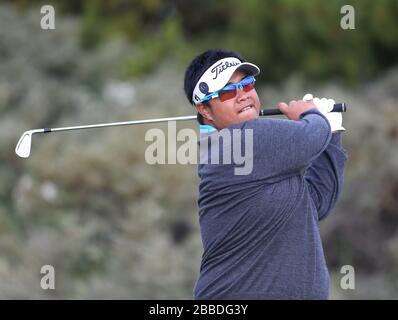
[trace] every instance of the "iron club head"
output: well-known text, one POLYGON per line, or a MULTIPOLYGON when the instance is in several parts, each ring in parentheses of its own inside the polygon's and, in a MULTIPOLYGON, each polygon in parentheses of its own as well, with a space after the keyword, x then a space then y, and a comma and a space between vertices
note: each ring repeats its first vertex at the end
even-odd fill
POLYGON ((20 138, 16 146, 15 151, 18 156, 24 158, 28 158, 30 154, 32 138, 33 130, 27 130, 29 131, 25 131, 20 138))
POLYGON ((34 133, 39 133, 46 132, 46 129, 32 129, 34 130, 29 130, 24 132, 20 138, 16 146, 15 151, 18 156, 24 158, 28 158, 30 155, 32 141, 32 137, 34 133))

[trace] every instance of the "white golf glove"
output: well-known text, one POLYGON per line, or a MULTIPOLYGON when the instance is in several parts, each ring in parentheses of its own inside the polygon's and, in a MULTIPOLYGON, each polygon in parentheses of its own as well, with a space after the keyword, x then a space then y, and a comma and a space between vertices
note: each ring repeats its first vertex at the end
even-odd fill
POLYGON ((308 101, 312 100, 318 109, 328 120, 331 127, 331 131, 334 132, 341 131, 345 131, 345 129, 342 125, 342 113, 340 112, 331 112, 335 103, 334 99, 330 99, 324 98, 320 99, 316 97, 314 98, 311 94, 307 93, 303 98, 304 101, 308 101))

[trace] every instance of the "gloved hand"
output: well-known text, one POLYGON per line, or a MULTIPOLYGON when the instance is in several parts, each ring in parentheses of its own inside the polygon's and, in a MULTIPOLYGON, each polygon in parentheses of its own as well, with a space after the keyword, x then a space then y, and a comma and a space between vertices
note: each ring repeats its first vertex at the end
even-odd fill
POLYGON ((342 125, 342 113, 340 112, 331 112, 335 103, 336 102, 332 99, 322 98, 323 99, 316 98, 318 97, 313 98, 312 94, 307 93, 303 98, 304 101, 308 101, 312 100, 315 105, 318 109, 328 120, 331 127, 331 131, 334 132, 341 131, 345 131, 345 129, 342 125))

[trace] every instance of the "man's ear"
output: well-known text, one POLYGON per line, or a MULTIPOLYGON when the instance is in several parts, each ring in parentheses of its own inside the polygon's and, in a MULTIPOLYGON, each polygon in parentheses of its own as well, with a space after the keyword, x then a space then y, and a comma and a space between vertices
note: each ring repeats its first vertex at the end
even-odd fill
POLYGON ((210 111, 210 107, 205 104, 201 103, 197 104, 196 107, 197 110, 203 117, 204 118, 209 121, 213 121, 213 118, 210 111))

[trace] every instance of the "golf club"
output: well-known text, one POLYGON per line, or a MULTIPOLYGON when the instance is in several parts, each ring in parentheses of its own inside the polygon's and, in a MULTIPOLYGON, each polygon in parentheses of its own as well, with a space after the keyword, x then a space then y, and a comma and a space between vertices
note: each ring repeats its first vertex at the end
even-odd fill
MULTIPOLYGON (((120 126, 127 125, 144 124, 164 122, 173 121, 179 121, 196 120, 198 115, 188 116, 174 117, 131 121, 121 122, 107 123, 87 125, 73 126, 69 127, 51 128, 34 129, 30 130, 24 132, 20 138, 16 146, 15 151, 18 156, 22 158, 28 158, 30 155, 33 134, 38 133, 45 133, 61 131, 75 130, 95 128, 106 127, 120 126)), ((278 109, 261 109, 259 115, 262 116, 280 115, 283 113, 278 109)), ((338 103, 334 105, 332 112, 346 112, 347 108, 346 103, 338 103)))

